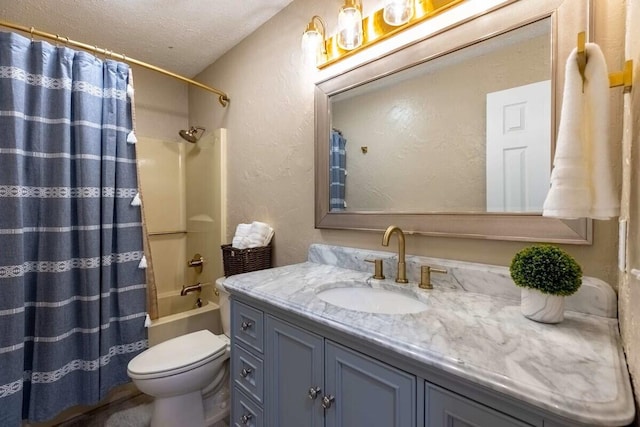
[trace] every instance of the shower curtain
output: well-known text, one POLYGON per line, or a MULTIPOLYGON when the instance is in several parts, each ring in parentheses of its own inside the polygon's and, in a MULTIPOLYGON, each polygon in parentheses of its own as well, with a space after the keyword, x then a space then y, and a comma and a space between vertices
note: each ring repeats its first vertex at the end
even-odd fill
POLYGON ((145 273, 140 264, 143 256, 140 206, 131 205, 137 193, 135 146, 126 142, 132 128, 132 113, 127 91, 129 67, 114 61, 102 61, 87 53, 33 41, 13 33, 0 33, 0 426, 19 426, 22 420, 43 421, 74 405, 97 403, 116 385, 128 381, 126 369, 128 361, 147 346, 145 328, 145 273))
POLYGON ((340 131, 332 129, 330 139, 330 209, 335 210, 344 210, 346 206, 345 194, 346 186, 346 140, 340 131))

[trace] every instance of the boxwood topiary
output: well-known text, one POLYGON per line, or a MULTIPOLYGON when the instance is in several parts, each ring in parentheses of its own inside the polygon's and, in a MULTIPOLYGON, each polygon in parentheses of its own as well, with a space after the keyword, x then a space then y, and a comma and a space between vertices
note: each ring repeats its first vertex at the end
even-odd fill
POLYGON ((523 249, 516 254, 511 263, 510 268, 511 277, 517 286, 537 289, 544 293, 561 296, 567 296, 576 292, 582 283, 582 269, 575 259, 558 247, 547 245, 535 245, 523 249))

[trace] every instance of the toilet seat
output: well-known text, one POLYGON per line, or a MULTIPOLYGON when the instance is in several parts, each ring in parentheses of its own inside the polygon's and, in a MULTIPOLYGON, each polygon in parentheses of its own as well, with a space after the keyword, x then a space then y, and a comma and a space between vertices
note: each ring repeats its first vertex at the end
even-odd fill
POLYGON ((227 351, 228 343, 207 330, 201 330, 165 341, 146 350, 131 360, 128 365, 128 374, 133 379, 146 379, 167 377, 191 370, 206 364, 222 355, 227 351))

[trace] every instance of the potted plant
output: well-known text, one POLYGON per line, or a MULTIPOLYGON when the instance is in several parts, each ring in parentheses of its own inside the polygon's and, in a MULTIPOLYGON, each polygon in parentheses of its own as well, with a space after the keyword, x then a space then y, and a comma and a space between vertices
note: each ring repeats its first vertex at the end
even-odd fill
POLYGON ((522 288, 521 295, 521 310, 524 316, 533 320, 545 323, 558 323, 564 319, 564 297, 575 293, 582 284, 582 269, 575 259, 558 247, 547 245, 535 245, 523 249, 516 254, 511 263, 510 268, 511 276, 516 285, 522 288))

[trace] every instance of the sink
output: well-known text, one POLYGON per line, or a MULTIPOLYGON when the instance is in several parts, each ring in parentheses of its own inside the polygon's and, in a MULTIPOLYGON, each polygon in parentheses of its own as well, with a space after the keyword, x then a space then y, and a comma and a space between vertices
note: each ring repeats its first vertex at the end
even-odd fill
POLYGON ((380 288, 362 287, 347 286, 345 287, 333 287, 319 291, 316 295, 322 300, 333 305, 350 310, 373 313, 388 314, 404 314, 417 313, 425 310, 429 307, 416 297, 392 290, 380 288))

